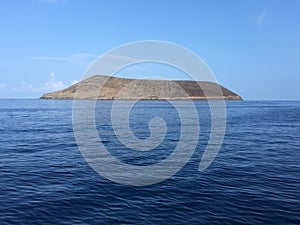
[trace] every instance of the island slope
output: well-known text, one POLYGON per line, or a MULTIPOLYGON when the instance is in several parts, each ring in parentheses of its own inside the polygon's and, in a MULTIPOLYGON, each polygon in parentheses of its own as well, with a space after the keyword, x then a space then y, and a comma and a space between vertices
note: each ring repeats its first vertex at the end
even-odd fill
POLYGON ((211 99, 238 100, 243 100, 240 96, 224 87, 216 83, 200 81, 166 80, 154 80, 134 79, 120 78, 109 76, 99 75, 95 75, 69 87, 62 90, 45 94, 41 96, 41 99, 101 99, 105 100, 112 99, 137 99, 150 100, 155 99, 178 100, 182 99, 203 100, 211 99))

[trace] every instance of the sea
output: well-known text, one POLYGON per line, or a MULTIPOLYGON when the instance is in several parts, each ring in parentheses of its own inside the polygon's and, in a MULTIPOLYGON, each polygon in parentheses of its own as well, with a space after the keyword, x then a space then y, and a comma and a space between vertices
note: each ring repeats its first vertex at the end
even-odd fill
MULTIPOLYGON (((300 101, 226 101, 226 130, 220 150, 213 162, 205 171, 199 171, 199 163, 208 144, 211 128, 211 111, 207 101, 194 101, 198 114, 199 122, 191 124, 200 127, 199 139, 191 157, 179 171, 169 178, 153 184, 142 186, 129 185, 116 182, 100 174, 92 168, 82 155, 74 134, 72 118, 73 100, 41 100, 1 99, 0 106, 0 225, 23 224, 151 224, 223 224, 266 224, 279 225, 300 224, 300 101)), ((181 125, 180 116, 175 107, 168 101, 149 100, 136 102, 130 112, 129 127, 135 137, 144 140, 151 136, 149 121, 153 118, 158 117, 164 120, 167 134, 160 144, 150 153, 130 150, 119 141, 112 127, 111 116, 113 101, 96 101, 95 108, 95 126, 103 144, 114 157, 125 164, 144 167, 164 160, 170 156, 180 138, 181 125)))

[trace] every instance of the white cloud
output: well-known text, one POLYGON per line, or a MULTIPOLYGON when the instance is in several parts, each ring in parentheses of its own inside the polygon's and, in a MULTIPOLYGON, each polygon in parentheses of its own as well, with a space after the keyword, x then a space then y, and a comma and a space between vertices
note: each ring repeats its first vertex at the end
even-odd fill
MULTIPOLYGON (((93 68, 89 68, 89 74, 85 75, 90 76, 97 74, 103 75, 107 75, 111 74, 111 71, 113 71, 117 70, 125 64, 129 64, 138 60, 138 59, 126 56, 127 55, 119 55, 108 54, 101 56, 101 60, 98 64, 93 66, 93 68)), ((78 54, 63 56, 55 57, 57 56, 37 56, 31 57, 28 59, 35 60, 39 60, 60 61, 67 62, 85 65, 86 66, 91 65, 95 60, 99 58, 99 56, 97 55, 86 53, 82 53, 78 54)), ((71 84, 78 82, 76 79, 74 82, 72 80, 71 84)))
POLYGON ((53 72, 50 75, 50 80, 49 82, 45 82, 43 86, 42 85, 42 89, 51 90, 49 91, 53 90, 54 91, 64 88, 65 86, 62 81, 55 81, 55 76, 53 72))
POLYGON ((28 59, 37 60, 42 60, 59 61, 64 61, 81 64, 87 65, 91 63, 99 57, 96 55, 91 54, 87 53, 79 53, 81 54, 77 54, 65 56, 60 57, 44 56, 39 56, 31 57, 28 59))
POLYGON ((73 85, 79 82, 78 80, 74 80, 69 83, 72 85, 73 85))
POLYGON ((261 13, 260 15, 256 17, 256 22, 260 25, 262 25, 264 22, 266 17, 266 13, 261 13))
POLYGON ((24 81, 22 81, 20 85, 16 87, 13 87, 12 90, 14 92, 26 92, 43 93, 50 92, 60 90, 64 88, 65 88, 65 86, 62 81, 56 81, 56 79, 54 73, 51 73, 50 76, 49 81, 46 82, 41 85, 37 86, 30 84, 24 81))

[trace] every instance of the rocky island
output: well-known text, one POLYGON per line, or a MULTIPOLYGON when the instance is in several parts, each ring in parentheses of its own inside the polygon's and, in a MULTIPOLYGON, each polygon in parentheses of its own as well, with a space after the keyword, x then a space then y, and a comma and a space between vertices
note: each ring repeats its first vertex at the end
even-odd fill
POLYGON ((220 99, 229 100, 243 100, 240 96, 224 87, 216 83, 200 81, 176 80, 153 80, 135 79, 119 78, 111 76, 96 75, 91 77, 62 90, 45 94, 41 96, 41 99, 101 99, 105 100, 114 99, 133 99, 152 100, 156 99, 175 100, 182 100, 186 99, 199 100, 215 99, 216 100, 220 99))

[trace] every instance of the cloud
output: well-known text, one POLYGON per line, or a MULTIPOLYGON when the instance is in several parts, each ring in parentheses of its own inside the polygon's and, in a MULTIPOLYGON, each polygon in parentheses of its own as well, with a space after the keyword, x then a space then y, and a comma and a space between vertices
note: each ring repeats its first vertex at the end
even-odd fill
POLYGON ((262 25, 264 22, 266 17, 266 13, 261 13, 260 15, 256 17, 256 22, 260 25, 262 25))
POLYGON ((98 56, 96 55, 91 54, 87 53, 79 53, 81 54, 77 54, 65 56, 60 57, 44 56, 39 56, 31 57, 28 59, 37 60, 41 60, 58 61, 64 61, 68 62, 81 64, 88 65, 98 58, 98 56))
MULTIPOLYGON (((105 75, 112 75, 112 71, 116 71, 123 67, 124 65, 133 63, 140 60, 143 61, 142 59, 138 59, 125 55, 106 54, 101 56, 101 60, 99 61, 91 67, 88 68, 88 71, 86 71, 86 77, 92 76, 96 74, 105 75)), ((74 63, 81 64, 85 66, 90 66, 94 61, 100 57, 97 55, 86 53, 79 53, 81 54, 77 54, 65 56, 61 56, 57 57, 58 56, 37 56, 31 57, 28 59, 35 60, 41 60, 58 61, 74 63)))
POLYGON ((49 82, 45 82, 43 86, 41 87, 47 90, 51 90, 49 91, 53 90, 54 91, 64 88, 65 86, 62 81, 55 81, 55 76, 53 72, 50 75, 50 80, 49 82))
POLYGON ((47 81, 41 85, 37 86, 30 84, 24 81, 22 81, 20 85, 17 86, 12 88, 12 91, 15 92, 32 92, 36 93, 47 92, 51 92, 55 91, 60 90, 66 87, 63 83, 62 81, 56 81, 56 79, 54 73, 51 73, 50 76, 49 81, 47 81))
POLYGON ((78 80, 74 80, 69 83, 72 85, 73 85, 79 82, 78 80))

